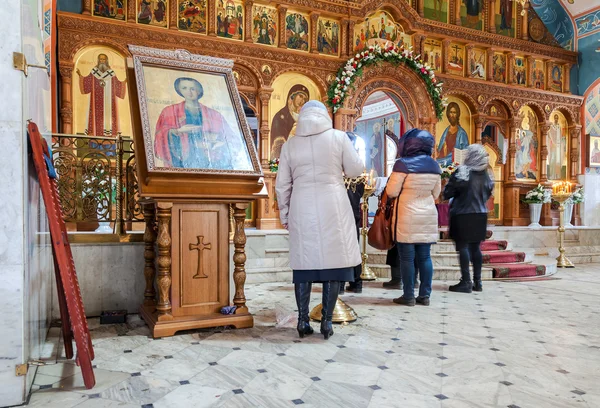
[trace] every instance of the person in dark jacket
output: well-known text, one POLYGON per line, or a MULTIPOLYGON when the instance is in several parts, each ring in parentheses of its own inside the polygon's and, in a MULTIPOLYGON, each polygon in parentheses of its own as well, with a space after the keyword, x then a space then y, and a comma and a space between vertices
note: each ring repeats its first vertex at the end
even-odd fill
POLYGON ((416 302, 426 306, 430 305, 430 296, 432 288, 433 267, 430 255, 431 244, 436 243, 439 236, 437 219, 438 215, 435 203, 441 189, 441 168, 432 157, 434 142, 433 136, 428 131, 417 129, 411 129, 401 139, 399 145, 402 155, 394 164, 393 172, 388 181, 386 189, 389 199, 396 199, 395 209, 392 213, 392 233, 400 254, 403 286, 403 296, 392 300, 396 303, 408 306, 414 306, 416 302), (414 292, 415 266, 415 258, 418 262, 421 281, 419 288, 419 296, 415 299, 414 292))
POLYGON ((492 193, 494 184, 488 171, 489 165, 489 156, 482 144, 473 144, 468 147, 464 164, 460 166, 450 178, 444 190, 444 199, 452 199, 450 206, 450 237, 454 240, 456 249, 459 253, 459 257, 461 272, 461 279, 458 284, 450 286, 449 290, 455 292, 470 293, 474 290, 482 291, 481 275, 482 263, 482 255, 479 244, 485 239, 487 228, 487 203, 492 193), (469 268, 470 261, 473 263, 473 281, 472 283, 469 268))

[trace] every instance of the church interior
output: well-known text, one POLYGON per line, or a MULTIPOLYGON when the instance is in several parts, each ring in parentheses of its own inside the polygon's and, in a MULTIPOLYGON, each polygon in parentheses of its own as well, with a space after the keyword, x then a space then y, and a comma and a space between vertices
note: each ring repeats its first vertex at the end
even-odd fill
MULTIPOLYGON (((4 202, 0 217, 0 294, 7 306, 0 319, 0 406, 63 407, 416 407, 600 407, 600 79, 600 3, 594 0, 14 0, 0 8, 5 101, 0 127, 7 154, 0 169, 0 193, 4 202), (295 136, 300 109, 311 99, 326 104, 334 128, 357 136, 354 145, 365 166, 362 176, 345 184, 361 183, 360 238, 362 291, 341 291, 334 312, 334 335, 327 341, 316 335, 298 338, 288 229, 281 223, 276 183, 283 145, 295 136), (430 307, 403 307, 391 302, 401 291, 381 285, 392 277, 385 251, 370 246, 366 237, 379 205, 378 197, 400 156, 402 135, 416 127, 434 135, 433 157, 441 167, 442 186, 464 161, 469 145, 481 144, 487 153, 495 187, 487 203, 488 231, 482 246, 484 291, 466 295, 448 290, 461 276, 456 249, 449 235, 449 200, 437 199, 439 241, 432 246, 433 288, 430 307)), ((314 285, 310 306, 315 329, 320 319, 321 285, 314 285)))

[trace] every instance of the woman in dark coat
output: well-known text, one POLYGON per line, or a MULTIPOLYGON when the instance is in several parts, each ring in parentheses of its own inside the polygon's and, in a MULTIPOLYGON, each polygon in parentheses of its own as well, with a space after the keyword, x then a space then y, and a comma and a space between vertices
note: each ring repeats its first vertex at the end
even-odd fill
POLYGON ((455 292, 470 293, 474 290, 482 291, 481 275, 482 263, 482 254, 479 246, 485 239, 487 228, 487 203, 492 193, 494 184, 488 172, 489 162, 489 155, 481 144, 469 145, 464 164, 459 167, 449 180, 444 190, 444 196, 445 200, 452 199, 450 206, 450 236, 455 242, 456 249, 459 253, 461 273, 461 279, 458 284, 450 286, 449 290, 455 292), (469 267, 471 261, 473 265, 473 283, 470 276, 469 267))

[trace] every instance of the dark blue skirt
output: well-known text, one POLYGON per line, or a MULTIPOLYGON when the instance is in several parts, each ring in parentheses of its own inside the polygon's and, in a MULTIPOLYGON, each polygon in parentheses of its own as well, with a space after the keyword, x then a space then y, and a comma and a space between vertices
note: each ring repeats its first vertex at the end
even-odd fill
POLYGON ((293 270, 293 283, 319 282, 334 281, 354 282, 354 267, 346 267, 344 268, 325 269, 319 270, 314 269, 308 270, 293 270))

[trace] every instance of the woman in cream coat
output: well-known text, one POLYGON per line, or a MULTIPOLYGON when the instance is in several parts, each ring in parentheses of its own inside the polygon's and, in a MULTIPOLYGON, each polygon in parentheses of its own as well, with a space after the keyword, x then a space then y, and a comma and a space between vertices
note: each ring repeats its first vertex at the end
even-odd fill
POLYGON ((282 148, 276 182, 276 190, 281 222, 289 231, 290 265, 293 271, 293 279, 298 310, 298 332, 300 337, 314 332, 309 323, 309 302, 312 282, 323 282, 321 332, 327 340, 332 334, 332 316, 338 293, 340 281, 353 281, 353 268, 362 261, 356 236, 355 221, 342 176, 355 177, 362 173, 364 166, 346 133, 333 129, 331 119, 326 108, 320 101, 308 101, 302 108, 297 123, 296 135, 285 143, 282 148))
POLYGON ((399 144, 399 149, 401 156, 395 163, 392 174, 386 187, 386 191, 390 200, 398 197, 393 211, 392 224, 395 228, 395 240, 400 254, 403 289, 403 295, 393 301, 399 304, 414 306, 416 302, 428 306, 432 283, 433 269, 430 253, 431 244, 436 243, 439 235, 437 213, 435 202, 441 191, 441 169, 437 162, 431 157, 435 140, 429 132, 418 129, 411 129, 401 138, 399 144), (419 269, 420 277, 419 295, 415 300, 414 291, 415 269, 415 258, 419 269))

